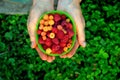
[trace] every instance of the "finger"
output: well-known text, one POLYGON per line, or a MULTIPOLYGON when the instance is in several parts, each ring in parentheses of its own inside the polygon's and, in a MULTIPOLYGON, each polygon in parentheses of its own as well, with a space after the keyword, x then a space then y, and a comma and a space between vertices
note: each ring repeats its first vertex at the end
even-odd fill
POLYGON ((46 55, 40 51, 38 47, 34 48, 36 49, 39 55, 42 60, 47 60, 47 55, 46 55))
POLYGON ((52 56, 52 60, 55 60, 55 58, 56 57, 52 56))
POLYGON ((67 56, 66 55, 62 55, 62 56, 59 57, 61 58, 66 58, 67 56))
POLYGON ((76 13, 72 13, 74 19, 76 23, 77 34, 78 36, 78 41, 81 46, 84 47, 86 46, 85 39, 85 34, 84 30, 85 26, 85 22, 83 16, 79 14, 81 14, 80 11, 76 11, 76 13), (76 17, 76 15, 77 15, 77 16, 76 17))
POLYGON ((76 40, 75 46, 73 48, 68 54, 65 55, 69 58, 70 58, 74 55, 79 46, 78 40, 76 40))
POLYGON ((51 56, 47 56, 47 60, 50 64, 53 60, 51 56))

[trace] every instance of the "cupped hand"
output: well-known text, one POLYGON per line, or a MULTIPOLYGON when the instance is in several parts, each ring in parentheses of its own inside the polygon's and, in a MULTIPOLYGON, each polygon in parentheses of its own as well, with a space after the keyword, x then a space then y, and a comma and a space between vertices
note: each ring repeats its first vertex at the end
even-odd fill
POLYGON ((80 4, 78 4, 82 1, 80 0, 59 0, 57 10, 62 10, 68 12, 70 15, 71 13, 72 18, 73 17, 76 24, 77 34, 77 39, 75 45, 71 51, 67 54, 59 57, 63 58, 67 58, 66 57, 70 58, 74 55, 76 51, 80 44, 83 48, 84 47, 86 46, 85 37, 84 29, 85 27, 85 22, 81 11, 80 4))
POLYGON ((56 58, 51 56, 46 55, 40 51, 36 43, 35 31, 37 22, 42 13, 46 12, 47 11, 55 9, 54 8, 54 1, 52 0, 33 0, 33 5, 30 12, 28 19, 27 26, 30 37, 31 43, 31 47, 36 49, 38 53, 42 60, 49 61, 47 62, 51 62, 56 58))

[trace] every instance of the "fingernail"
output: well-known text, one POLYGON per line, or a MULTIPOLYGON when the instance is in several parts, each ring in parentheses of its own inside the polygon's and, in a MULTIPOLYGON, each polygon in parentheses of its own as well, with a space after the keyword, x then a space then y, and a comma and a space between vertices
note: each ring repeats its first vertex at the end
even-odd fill
POLYGON ((86 47, 86 42, 84 42, 80 45, 82 45, 82 47, 86 47))

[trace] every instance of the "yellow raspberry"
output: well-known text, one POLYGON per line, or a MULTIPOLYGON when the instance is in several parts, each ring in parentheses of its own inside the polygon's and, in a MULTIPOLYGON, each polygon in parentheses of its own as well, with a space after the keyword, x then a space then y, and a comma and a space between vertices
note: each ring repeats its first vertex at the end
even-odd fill
POLYGON ((70 20, 71 19, 66 19, 66 23, 67 21, 69 24, 70 20))
POLYGON ((50 26, 54 25, 55 21, 54 23, 54 20, 49 20, 49 25, 52 25, 50 26))
POLYGON ((52 26, 48 26, 48 30, 51 31, 52 30, 52 26))
POLYGON ((41 36, 45 36, 46 34, 46 32, 41 32, 41 36))
POLYGON ((50 54, 52 52, 51 48, 47 48, 46 51, 47 54, 50 54))
POLYGON ((41 26, 40 24, 39 29, 42 30, 44 26, 42 24, 41 26))
POLYGON ((49 24, 48 20, 47 22, 46 20, 44 23, 45 26, 48 26, 49 24))
POLYGON ((48 27, 46 25, 44 28, 43 26, 43 31, 46 32, 48 31, 48 27))
POLYGON ((42 39, 45 40, 48 38, 46 36, 42 36, 42 39))
POLYGON ((66 52, 68 49, 68 47, 64 47, 63 50, 64 51, 66 52))
POLYGON ((40 19, 40 24, 43 25, 45 21, 42 19, 41 21, 40 19))
POLYGON ((47 19, 49 18, 47 14, 45 15, 44 15, 43 19, 45 20, 49 20, 47 19))
POLYGON ((64 28, 60 25, 58 25, 57 28, 58 30, 62 30, 64 28))
POLYGON ((49 15, 49 19, 52 20, 54 19, 53 15, 49 15))
POLYGON ((69 49, 71 47, 71 43, 68 43, 67 46, 69 49))
POLYGON ((50 38, 53 38, 51 39, 55 38, 55 33, 50 32, 52 33, 50 33, 50 38))

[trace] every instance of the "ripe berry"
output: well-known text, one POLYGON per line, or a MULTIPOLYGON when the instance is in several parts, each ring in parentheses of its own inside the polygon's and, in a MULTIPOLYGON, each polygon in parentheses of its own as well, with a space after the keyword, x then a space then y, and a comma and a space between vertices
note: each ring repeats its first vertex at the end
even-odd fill
POLYGON ((54 19, 53 15, 49 15, 49 19, 52 20, 54 19))
POLYGON ((44 21, 45 20, 48 20, 49 19, 47 14, 43 16, 44 21))
POLYGON ((47 48, 46 51, 46 53, 50 54, 52 52, 51 48, 47 48))
POLYGON ((65 47, 66 45, 66 43, 64 42, 60 42, 60 47, 65 47))
POLYGON ((40 44, 44 44, 46 42, 40 37, 38 41, 40 44))
POLYGON ((54 20, 57 22, 61 20, 61 16, 58 14, 54 14, 54 20))
POLYGON ((45 41, 45 45, 47 46, 51 46, 52 44, 50 37, 49 39, 48 37, 45 41))
POLYGON ((50 33, 50 36, 48 36, 52 39, 55 38, 55 34, 54 33, 50 33))
POLYGON ((62 30, 58 30, 56 36, 58 39, 63 39, 64 35, 64 32, 62 30))
POLYGON ((45 21, 43 19, 41 20, 40 21, 40 25, 43 25, 45 21))
POLYGON ((53 27, 52 30, 53 33, 57 33, 58 29, 57 31, 57 28, 53 27))
POLYGON ((57 38, 53 38, 55 39, 52 39, 52 42, 55 44, 59 44, 59 40, 57 38))
POLYGON ((54 20, 49 20, 48 24, 49 22, 49 25, 52 25, 50 26, 54 25, 54 20))
POLYGON ((63 28, 61 25, 57 25, 57 28, 58 30, 62 30, 63 28))
POLYGON ((37 34, 39 35, 43 32, 41 30, 37 30, 37 34))

